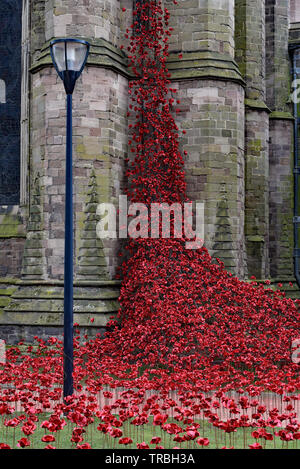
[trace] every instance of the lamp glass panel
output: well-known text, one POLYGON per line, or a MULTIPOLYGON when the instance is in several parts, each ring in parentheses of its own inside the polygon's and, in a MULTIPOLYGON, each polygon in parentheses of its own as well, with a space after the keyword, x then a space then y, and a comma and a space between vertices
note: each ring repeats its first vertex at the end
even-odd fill
POLYGON ((54 44, 52 47, 54 59, 57 67, 60 72, 66 70, 65 57, 65 44, 64 42, 61 42, 54 44))
POLYGON ((86 55, 87 49, 87 45, 85 44, 74 42, 67 42, 67 70, 78 71, 80 71, 84 62, 86 55))

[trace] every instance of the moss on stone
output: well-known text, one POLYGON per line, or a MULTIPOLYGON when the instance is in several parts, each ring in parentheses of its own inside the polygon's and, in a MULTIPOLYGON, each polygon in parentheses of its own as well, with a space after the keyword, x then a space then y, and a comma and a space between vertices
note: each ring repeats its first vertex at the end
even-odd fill
POLYGON ((294 120, 294 117, 290 112, 274 111, 270 114, 269 119, 290 120, 294 120))
POLYGON ((6 308, 9 305, 11 301, 11 297, 17 289, 17 287, 12 285, 16 280, 17 279, 13 279, 3 278, 5 279, 0 279, 0 319, 5 307, 6 308))
POLYGON ((20 281, 21 280, 17 278, 5 277, 0 277, 0 286, 1 284, 10 285, 15 285, 19 283, 20 281))
POLYGON ((26 235, 24 229, 24 227, 19 217, 18 217, 14 215, 6 214, 2 216, 1 215, 0 224, 0 238, 16 238, 20 237, 24 238, 26 235))
POLYGON ((3 286, 1 287, 0 285, 0 297, 3 296, 11 296, 17 289, 17 287, 7 287, 3 286))
POLYGON ((255 235, 251 236, 247 236, 247 240, 248 242, 257 243, 263 243, 265 242, 265 238, 262 236, 258 235, 255 235))
POLYGON ((262 101, 254 99, 245 99, 245 106, 250 108, 268 112, 269 113, 271 113, 271 111, 266 104, 262 101))

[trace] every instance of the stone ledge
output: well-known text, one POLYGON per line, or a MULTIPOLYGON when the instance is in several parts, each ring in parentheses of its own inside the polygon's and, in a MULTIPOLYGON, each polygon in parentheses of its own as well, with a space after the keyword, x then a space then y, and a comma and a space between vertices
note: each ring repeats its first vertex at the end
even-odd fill
POLYGON ((248 279, 244 280, 245 282, 250 283, 255 282, 259 284, 264 284, 265 288, 270 288, 274 290, 278 290, 278 284, 282 284, 282 288, 279 290, 285 292, 287 298, 296 299, 300 299, 300 290, 294 277, 287 277, 285 278, 278 278, 262 279, 258 279, 254 280, 248 279), (270 281, 270 285, 264 283, 267 281, 270 281), (293 286, 290 285, 291 282, 293 286))
POLYGON ((300 23, 294 23, 293 27, 290 28, 289 33, 289 45, 297 45, 298 42, 299 44, 300 36, 300 23))
MULTIPOLYGON (((111 69, 129 78, 134 77, 128 68, 128 60, 125 54, 121 50, 121 49, 114 46, 104 39, 92 40, 88 38, 83 38, 91 44, 89 56, 87 62, 87 66, 98 66, 98 67, 111 69)), ((38 60, 31 66, 30 71, 31 73, 35 73, 40 70, 46 67, 53 66, 52 59, 51 59, 49 46, 51 41, 47 41, 43 46, 38 60)))
MULTIPOLYGON (((0 338, 5 338, 15 334, 21 339, 23 334, 28 338, 33 340, 34 335, 39 335, 33 331, 39 328, 45 328, 44 335, 49 329, 49 336, 61 334, 64 318, 64 281, 27 281, 16 279, 1 279, 0 290, 0 338), (9 333, 7 327, 11 329, 9 333)), ((90 328, 99 328, 99 332, 103 332, 110 318, 117 315, 120 306, 118 300, 120 292, 120 281, 107 281, 85 282, 86 281, 74 282, 74 323, 78 323, 80 328, 86 328, 89 335, 90 328)))
MULTIPOLYGON (((18 297, 11 298, 8 305, 4 309, 4 313, 16 313, 20 312, 29 313, 43 312, 48 313, 58 313, 64 311, 64 301, 63 297, 59 299, 53 299, 45 298, 44 296, 35 298, 24 298, 18 297)), ((74 299, 73 311, 79 313, 109 313, 118 311, 118 306, 117 301, 108 299, 107 300, 93 299, 88 298, 86 299, 74 299)))
POLYGON ((299 22, 295 22, 290 24, 290 28, 288 29, 293 30, 300 30, 300 24, 299 22))
POLYGON ((17 283, 21 281, 20 280, 19 278, 7 277, 0 277, 0 287, 1 289, 1 284, 14 285, 19 284, 17 283))
MULTIPOLYGON (((180 60, 177 53, 171 52, 166 62, 171 75, 170 80, 201 78, 200 79, 210 78, 238 82, 245 87, 245 82, 242 77, 237 64, 229 55, 223 54, 219 54, 207 50, 203 51, 183 52, 180 60)), ((84 38, 91 43, 90 53, 87 62, 87 66, 92 66, 109 69, 113 70, 129 79, 136 78, 130 70, 128 66, 128 59, 125 53, 119 48, 114 46, 104 39, 92 40, 88 38, 84 38)), ((42 48, 39 58, 30 68, 31 73, 35 73, 43 68, 52 66, 52 62, 49 49, 50 40, 42 48)))
POLYGON ((237 64, 229 55, 224 54, 220 54, 206 50, 206 51, 183 52, 181 60, 180 58, 179 60, 178 53, 171 52, 166 62, 171 75, 171 80, 197 78, 204 79, 209 78, 232 81, 240 83, 243 86, 245 86, 245 82, 242 77, 237 64))
POLYGON ((18 287, 16 286, 17 280, 18 279, 6 278, 0 278, 0 321, 5 308, 10 305, 12 295, 16 292, 18 287))
MULTIPOLYGON (((47 288, 40 286, 25 286, 23 285, 22 289, 17 290, 16 288, 11 292, 12 298, 25 300, 35 298, 50 300, 62 300, 64 297, 63 287, 53 287, 49 288, 49 285, 47 288)), ((118 299, 119 295, 118 290, 110 288, 98 288, 92 287, 87 290, 87 288, 77 288, 75 287, 73 296, 74 300, 113 300, 118 299)))
POLYGON ((249 108, 254 110, 266 112, 271 114, 271 111, 266 104, 262 101, 260 101, 252 99, 245 99, 245 104, 246 108, 249 108))
MULTIPOLYGON (((27 280, 16 278, 9 278, 3 277, 5 278, 0 278, 0 283, 11 283, 17 285, 24 285, 22 286, 31 285, 39 285, 44 286, 48 285, 55 286, 64 286, 64 280, 56 280, 52 279, 44 280, 37 280, 33 279, 31 280, 27 280)), ((78 281, 75 280, 73 283, 74 286, 92 287, 103 286, 116 286, 116 287, 121 285, 121 280, 114 280, 92 281, 86 281, 82 280, 78 281)))
MULTIPOLYGON (((36 344, 35 337, 46 341, 51 337, 55 337, 62 341, 63 341, 63 335, 64 329, 62 325, 52 326, 51 324, 41 325, 27 325, 25 326, 21 324, 15 325, 0 325, 0 337, 4 339, 7 347, 18 345, 18 347, 21 341, 25 349, 30 345, 36 344)), ((94 326, 91 323, 86 326, 79 326, 74 329, 74 335, 77 335, 77 331, 79 331, 81 335, 80 342, 86 342, 85 336, 92 339, 100 335, 100 337, 104 335, 106 328, 98 325, 94 326)))
POLYGON ((294 121, 295 119, 293 115, 291 113, 287 112, 277 111, 272 111, 269 117, 271 119, 286 120, 290 120, 294 121))
MULTIPOLYGON (((46 314, 39 312, 29 312, 25 313, 17 312, 5 312, 5 314, 1 316, 0 326, 37 326, 42 327, 40 326, 62 327, 64 323, 64 317, 63 313, 53 312, 46 314)), ((109 318, 113 314, 109 312, 109 316, 90 313, 83 314, 74 312, 73 319, 74 317, 74 323, 78 323, 82 327, 96 327, 105 328, 109 318), (93 323, 91 323, 91 319, 93 319, 93 323)))

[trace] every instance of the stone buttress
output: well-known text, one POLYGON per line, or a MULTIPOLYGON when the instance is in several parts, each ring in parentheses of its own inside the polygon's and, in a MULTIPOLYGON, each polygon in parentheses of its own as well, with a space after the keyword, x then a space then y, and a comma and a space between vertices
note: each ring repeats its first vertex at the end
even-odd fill
POLYGON ((173 5, 172 1, 166 2, 171 13, 170 25, 175 29, 170 44, 169 68, 172 73, 172 79, 177 89, 181 112, 177 120, 181 130, 185 130, 186 134, 181 140, 184 148, 188 154, 186 161, 186 176, 188 187, 188 195, 192 201, 205 202, 205 245, 214 256, 222 258, 226 267, 235 274, 243 278, 246 273, 244 229, 245 172, 244 157, 244 82, 235 59, 234 33, 235 29, 235 15, 234 0, 191 0, 173 5), (217 230, 217 206, 222 200, 222 186, 226 189, 229 219, 231 224, 231 228, 223 240, 217 230), (181 52, 182 58, 178 59, 181 52))
POLYGON ((235 7, 236 28, 235 33, 235 56, 246 84, 245 93, 245 237, 248 277, 254 276, 258 279, 269 278, 269 189, 268 185, 269 175, 268 147, 269 135, 269 110, 266 104, 265 57, 265 0, 236 0, 235 7))
POLYGON ((74 227, 74 321, 89 334, 103 331, 107 320, 118 311, 119 282, 115 280, 119 248, 117 240, 99 240, 96 233, 97 217, 97 204, 103 202, 117 203, 123 181, 123 163, 127 149, 127 118, 128 74, 125 54, 120 50, 121 22, 120 14, 122 6, 119 1, 79 0, 76 4, 72 1, 46 0, 44 4, 44 14, 34 5, 32 13, 32 44, 30 121, 30 180, 31 196, 22 271, 18 286, 1 316, 1 336, 11 341, 26 340, 35 335, 43 337, 62 331, 63 319, 64 229, 66 110, 66 97, 63 85, 52 64, 49 52, 49 40, 62 37, 80 37, 88 40, 92 45, 87 65, 76 85, 73 97, 73 151, 74 227))
POLYGON ((270 232, 270 277, 286 285, 290 282, 295 283, 293 268, 293 249, 294 245, 293 234, 293 156, 294 134, 293 130, 294 122, 292 112, 292 105, 290 97, 291 91, 291 64, 288 51, 289 31, 289 0, 284 0, 280 2, 266 0, 266 90, 267 104, 271 111, 270 120, 269 162, 270 166, 269 188, 270 232))

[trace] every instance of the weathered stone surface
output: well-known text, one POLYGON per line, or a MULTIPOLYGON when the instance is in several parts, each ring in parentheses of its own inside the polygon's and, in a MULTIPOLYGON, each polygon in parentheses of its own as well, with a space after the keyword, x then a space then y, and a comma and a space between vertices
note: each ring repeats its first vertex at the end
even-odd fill
POLYGON ((289 120, 272 119, 270 122, 270 150, 269 154, 270 162, 270 259, 270 269, 271 277, 280 278, 284 279, 293 276, 293 248, 294 244, 293 231, 293 210, 294 206, 293 199, 293 123, 289 120))
MULTIPOLYGON (((97 239, 97 203, 110 202, 116 205, 126 186, 125 170, 129 136, 128 81, 134 78, 128 67, 126 52, 130 39, 123 36, 132 24, 133 0, 38 0, 30 3, 30 47, 25 48, 31 72, 29 94, 24 85, 22 102, 27 104, 30 120, 29 136, 24 135, 28 127, 23 126, 23 141, 30 141, 30 149, 23 148, 22 189, 24 205, 0 207, 0 279, 6 277, 22 278, 17 290, 12 292, 8 279, 0 291, 0 333, 14 341, 36 335, 61 334, 61 321, 63 294, 64 224, 66 115, 65 94, 62 83, 53 68, 49 52, 49 41, 55 37, 74 36, 88 39, 91 44, 91 53, 86 68, 77 83, 73 97, 74 249, 75 280, 81 283, 74 290, 76 308, 82 309, 82 329, 91 333, 104 328, 105 319, 116 306, 119 286, 108 283, 114 278, 121 259, 119 255, 120 240, 97 239), (90 323, 90 313, 97 315, 94 323, 90 323), (3 314, 7 322, 1 326, 3 314)), ((182 0, 175 5, 173 0, 164 0, 164 5, 171 12, 170 25, 173 29, 170 39, 170 54, 167 61, 173 88, 178 90, 174 98, 179 100, 176 124, 185 134, 179 133, 181 151, 186 150, 185 165, 188 196, 191 200, 205 203, 205 243, 211 253, 221 258, 228 269, 245 280, 252 275, 262 278, 271 276, 295 297, 300 293, 293 279, 293 119, 290 95, 290 61, 287 42, 300 43, 300 8, 298 0, 182 0)))
POLYGON ((27 226, 27 236, 24 249, 22 268, 22 277, 31 279, 36 278, 42 279, 45 275, 45 265, 46 263, 43 239, 44 235, 43 230, 43 221, 42 210, 43 206, 40 185, 40 176, 38 172, 32 182, 31 203, 29 213, 29 220, 27 226))
POLYGON ((225 185, 221 185, 220 199, 217 204, 216 221, 215 225, 216 229, 214 239, 214 243, 212 247, 213 251, 213 257, 219 259, 223 261, 226 268, 230 271, 234 272, 236 267, 236 260, 233 251, 233 242, 230 218, 229 213, 226 189, 225 185))
POLYGON ((218 229, 217 224, 217 204, 220 199, 220 189, 224 186, 228 199, 228 209, 232 227, 232 248, 231 252, 234 260, 236 275, 245 276, 244 202, 245 193, 244 162, 244 90, 241 84, 229 81, 224 82, 216 80, 196 80, 192 81, 179 81, 176 85, 181 111, 177 120, 181 130, 187 132, 181 142, 181 148, 187 151, 188 156, 185 161, 188 195, 191 200, 205 202, 205 246, 213 252, 213 247, 218 229))
MULTIPOLYGON (((40 330, 44 330, 43 334, 59 336, 62 332, 64 303, 64 289, 63 284, 53 284, 30 281, 21 281, 11 284, 7 278, 6 283, 0 283, 0 338, 15 343, 22 338, 31 343, 40 330)), ((74 283, 74 323, 79 324, 79 328, 85 328, 86 333, 92 335, 104 329, 111 317, 116 315, 119 309, 119 282, 111 281, 91 282, 74 283)))

